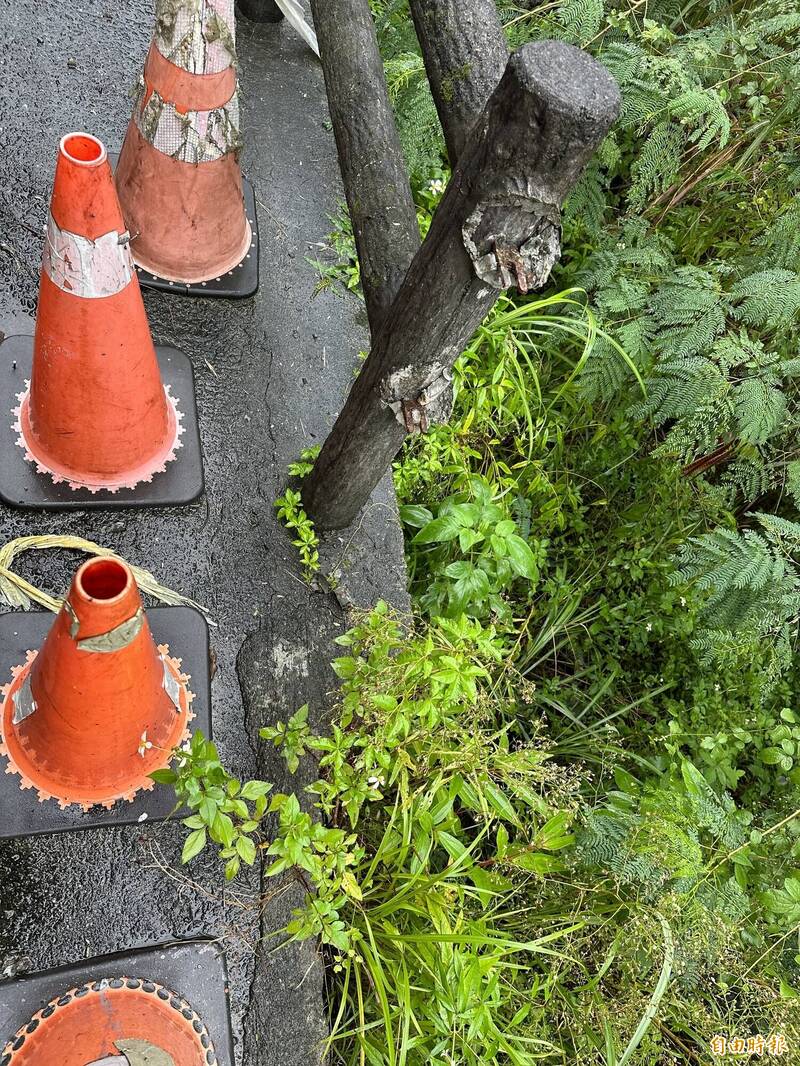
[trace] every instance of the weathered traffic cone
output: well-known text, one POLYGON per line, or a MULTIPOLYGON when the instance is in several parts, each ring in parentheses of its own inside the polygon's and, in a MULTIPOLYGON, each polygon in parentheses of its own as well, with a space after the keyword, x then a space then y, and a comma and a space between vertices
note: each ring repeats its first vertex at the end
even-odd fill
POLYGON ((107 557, 88 560, 77 570, 69 593, 39 653, 29 651, 26 663, 14 669, 12 682, 3 688, 1 753, 9 760, 5 772, 18 774, 22 788, 36 788, 40 800, 56 799, 62 808, 74 803, 87 810, 95 804, 110 808, 118 799, 132 800, 137 792, 154 787, 148 774, 169 764, 172 750, 187 738, 193 697, 188 688, 189 678, 180 672, 181 660, 172 658, 166 645, 155 646, 132 572, 120 559, 107 557))
POLYGON ((124 216, 132 236, 132 251, 136 264, 157 277, 191 285, 218 278, 241 263, 250 248, 252 235, 243 200, 242 177, 239 162, 239 109, 236 68, 234 0, 156 0, 156 27, 116 171, 116 181, 124 216))
POLYGON ((96 980, 68 990, 52 1000, 32 1017, 4 1047, 1 1061, 8 1066, 205 1066, 218 1060, 203 1020, 186 1001, 153 980, 122 977, 96 980))
POLYGON ((180 446, 181 420, 174 402, 163 385, 105 147, 94 136, 73 132, 60 141, 42 266, 31 379, 28 391, 20 396, 15 427, 27 458, 57 483, 67 481, 71 487, 113 491, 153 479, 180 446))

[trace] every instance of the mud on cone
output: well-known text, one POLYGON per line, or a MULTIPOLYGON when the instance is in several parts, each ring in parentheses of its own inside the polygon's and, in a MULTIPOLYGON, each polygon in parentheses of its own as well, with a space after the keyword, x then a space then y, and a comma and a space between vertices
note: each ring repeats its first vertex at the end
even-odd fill
POLYGON ((2 1062, 11 1066, 164 1066, 206 1066, 217 1062, 213 1046, 203 1021, 187 1002, 159 984, 139 978, 118 977, 93 981, 69 990, 39 1011, 12 1039, 3 1050, 2 1062))
POLYGON ((39 652, 29 652, 28 661, 14 670, 12 682, 3 689, 1 753, 7 757, 6 772, 19 774, 21 788, 37 788, 40 800, 56 799, 62 808, 74 803, 87 810, 95 804, 110 808, 118 799, 132 800, 138 791, 154 787, 148 774, 169 764, 172 750, 187 739, 192 697, 187 677, 180 672, 180 660, 172 658, 166 645, 155 645, 130 568, 117 558, 97 558, 84 563, 76 573, 68 596, 39 652))
POLYGON ((19 396, 15 427, 27 458, 57 483, 67 481, 71 487, 113 491, 149 480, 171 460, 180 444, 181 417, 163 385, 105 147, 89 134, 75 133, 65 136, 60 143, 43 259, 31 381, 27 392, 19 396))
POLYGON ((156 27, 116 171, 116 180, 124 216, 133 238, 132 247, 135 263, 157 277, 190 285, 216 279, 242 262, 250 247, 252 236, 244 205, 238 153, 241 143, 236 69, 234 0, 156 0, 156 27))

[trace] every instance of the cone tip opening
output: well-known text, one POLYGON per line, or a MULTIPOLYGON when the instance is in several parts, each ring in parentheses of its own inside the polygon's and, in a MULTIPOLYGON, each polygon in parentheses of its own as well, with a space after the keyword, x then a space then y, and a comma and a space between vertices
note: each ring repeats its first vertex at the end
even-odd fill
POLYGON ((81 132, 74 132, 66 134, 61 140, 59 147, 60 153, 70 162, 81 167, 95 167, 107 161, 107 150, 103 143, 97 138, 87 133, 81 132))
POLYGON ((75 581, 77 591, 87 599, 109 603, 122 599, 130 590, 134 583, 133 575, 128 566, 117 558, 95 558, 84 563, 77 572, 75 581))

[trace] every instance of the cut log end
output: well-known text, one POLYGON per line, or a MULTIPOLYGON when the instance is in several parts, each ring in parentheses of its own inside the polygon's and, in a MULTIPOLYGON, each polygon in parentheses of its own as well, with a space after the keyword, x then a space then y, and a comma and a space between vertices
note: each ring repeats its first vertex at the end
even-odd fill
POLYGON ((522 46, 510 59, 506 73, 518 81, 519 87, 542 105, 564 116, 582 120, 589 137, 594 126, 605 130, 616 120, 621 106, 621 95, 617 82, 602 64, 580 48, 555 40, 543 40, 522 46))

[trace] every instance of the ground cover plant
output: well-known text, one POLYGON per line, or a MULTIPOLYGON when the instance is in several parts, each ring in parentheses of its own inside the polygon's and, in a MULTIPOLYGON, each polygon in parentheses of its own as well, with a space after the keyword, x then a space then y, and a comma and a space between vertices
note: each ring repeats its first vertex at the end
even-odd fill
MULTIPOLYGON (((187 858, 211 841, 219 847, 231 875, 263 849, 276 876, 295 869, 310 891, 288 934, 322 939, 328 964, 332 1061, 353 1064, 661 1064, 709 1062, 719 1052, 800 1060, 800 679, 795 653, 800 602, 800 467, 798 405, 800 16, 789 2, 569 1, 542 4, 498 2, 510 43, 555 36, 588 48, 617 76, 623 92, 623 115, 566 206, 563 259, 546 291, 526 298, 503 296, 456 366, 453 418, 407 444, 394 469, 414 604, 413 618, 397 618, 384 604, 354 622, 335 667, 342 681, 328 737, 310 735, 305 709, 264 734, 296 769, 301 758, 316 758, 320 776, 307 795, 273 795, 264 783, 232 781, 202 741, 173 770, 181 797, 193 807, 187 858)), ((373 8, 424 233, 449 178, 443 142, 405 0, 374 0, 373 8)), ((358 266, 346 217, 340 216, 319 284, 358 293, 358 266)), ((316 543, 296 493, 279 501, 313 569, 316 543)))

